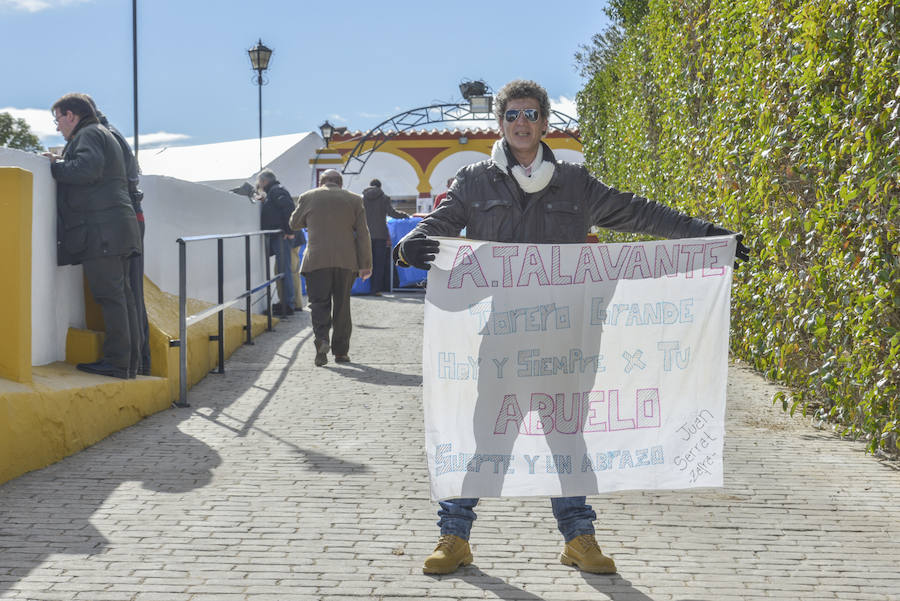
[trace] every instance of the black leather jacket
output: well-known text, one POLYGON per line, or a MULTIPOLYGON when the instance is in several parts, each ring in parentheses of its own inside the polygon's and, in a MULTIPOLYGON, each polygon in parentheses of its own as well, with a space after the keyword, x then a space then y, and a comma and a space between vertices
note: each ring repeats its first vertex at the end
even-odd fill
POLYGON ((266 230, 271 229, 280 229, 284 234, 288 235, 294 233, 290 226, 290 218, 295 208, 295 206, 290 194, 279 182, 275 181, 265 188, 266 197, 262 204, 261 215, 261 227, 266 230))
POLYGON ((464 167, 458 172, 445 200, 407 235, 423 233, 429 236, 458 236, 464 227, 469 239, 519 243, 584 243, 592 225, 618 231, 650 234, 662 238, 680 238, 705 236, 710 224, 634 194, 619 191, 604 184, 580 165, 557 161, 548 146, 543 145, 543 157, 557 164, 549 185, 528 197, 509 173, 489 159, 464 167))

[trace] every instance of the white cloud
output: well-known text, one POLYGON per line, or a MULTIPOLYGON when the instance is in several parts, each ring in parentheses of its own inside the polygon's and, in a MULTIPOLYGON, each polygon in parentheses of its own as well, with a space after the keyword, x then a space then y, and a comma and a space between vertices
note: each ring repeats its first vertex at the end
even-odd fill
POLYGON ((574 99, 571 99, 561 95, 558 99, 550 99, 551 105, 551 109, 556 110, 568 116, 578 119, 577 106, 574 99))
MULTIPOLYGON (((171 143, 189 139, 190 135, 165 132, 155 132, 157 133, 140 134, 139 138, 140 148, 143 149, 147 147, 160 147, 171 143)), ((133 149, 134 143, 133 136, 126 138, 133 149)))
MULTIPOLYGON (((38 136, 42 145, 49 147, 62 146, 65 142, 63 138, 56 130, 52 114, 49 109, 41 109, 29 108, 21 109, 10 107, 0 108, 0 112, 6 112, 16 119, 24 119, 34 134, 38 136)), ((157 147, 189 139, 189 135, 162 131, 153 133, 141 134, 139 140, 142 148, 147 147, 157 147)), ((133 138, 127 138, 128 142, 133 147, 133 138)))
POLYGON ((39 137, 42 141, 46 138, 57 138, 62 139, 56 130, 56 126, 53 120, 53 116, 49 108, 45 109, 28 108, 24 109, 19 109, 11 107, 0 108, 0 112, 6 112, 16 119, 24 119, 29 126, 32 132, 39 137))
POLYGON ((52 8, 88 2, 93 0, 0 0, 0 8, 10 8, 14 10, 19 10, 33 13, 52 8))

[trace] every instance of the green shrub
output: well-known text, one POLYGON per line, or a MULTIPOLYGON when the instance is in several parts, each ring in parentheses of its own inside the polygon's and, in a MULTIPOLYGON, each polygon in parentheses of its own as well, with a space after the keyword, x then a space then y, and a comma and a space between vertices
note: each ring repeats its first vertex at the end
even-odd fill
POLYGON ((577 58, 588 80, 577 98, 587 163, 608 184, 640 193, 745 234, 754 257, 736 272, 731 350, 771 378, 787 384, 794 393, 779 397, 786 408, 810 410, 838 425, 842 434, 868 439, 870 450, 900 450, 900 101, 900 8, 894 0, 634 0, 619 0, 610 11, 617 26, 599 35, 577 58))

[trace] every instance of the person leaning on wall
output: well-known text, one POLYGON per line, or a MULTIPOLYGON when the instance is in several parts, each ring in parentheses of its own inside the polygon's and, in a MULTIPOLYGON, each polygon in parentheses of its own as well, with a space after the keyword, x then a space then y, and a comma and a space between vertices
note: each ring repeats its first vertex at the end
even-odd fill
POLYGON ((139 189, 140 167, 127 141, 120 131, 109 123, 106 117, 97 107, 95 102, 89 95, 85 95, 93 107, 100 123, 112 133, 122 150, 126 171, 129 197, 139 225, 141 244, 141 253, 133 255, 130 259, 129 277, 134 297, 141 338, 140 346, 141 352, 141 361, 138 373, 142 375, 151 375, 151 359, 149 339, 149 325, 144 298, 143 284, 145 249, 143 243, 145 232, 145 220, 142 208, 143 192, 139 189))
POLYGON ((140 346, 141 337, 135 302, 130 281, 131 257, 141 252, 140 230, 128 191, 125 163, 121 147, 111 132, 100 123, 89 99, 84 94, 72 93, 62 97, 53 104, 52 109, 57 128, 66 141, 62 156, 46 153, 51 162, 51 173, 57 183, 57 257, 59 265, 82 265, 91 292, 101 309, 105 326, 105 337, 102 357, 99 361, 77 364, 78 369, 89 373, 120 378, 136 378, 141 363, 140 346))
POLYGON ((283 274, 277 283, 279 302, 278 314, 283 318, 294 314, 294 280, 292 274, 291 252, 297 254, 292 245, 296 237, 290 226, 290 219, 295 207, 289 192, 280 184, 274 172, 269 169, 263 169, 257 177, 257 192, 262 200, 261 219, 261 227, 265 230, 279 230, 281 232, 267 235, 268 251, 269 256, 274 255, 276 260, 276 273, 283 274))

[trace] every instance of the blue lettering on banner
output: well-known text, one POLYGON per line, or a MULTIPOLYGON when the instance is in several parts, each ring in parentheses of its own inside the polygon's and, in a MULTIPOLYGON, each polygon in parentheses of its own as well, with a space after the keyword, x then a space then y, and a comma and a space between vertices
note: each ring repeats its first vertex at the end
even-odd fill
MULTIPOLYGON (((515 474, 515 455, 493 454, 454 453, 450 443, 435 445, 434 475, 439 476, 450 473, 488 471, 495 474, 515 474)), ((595 453, 585 453, 581 459, 580 472, 588 472, 632 469, 665 464, 665 459, 663 446, 655 446, 650 448, 609 450, 595 453)), ((524 458, 527 468, 527 473, 533 475, 542 473, 559 474, 574 474, 573 456, 557 454, 532 456, 525 453, 524 458)))
POLYGON ((436 476, 453 472, 480 472, 485 464, 489 465, 484 469, 492 469, 493 474, 511 474, 515 473, 511 465, 515 455, 490 454, 453 453, 451 443, 435 445, 435 466, 434 470, 436 476))

